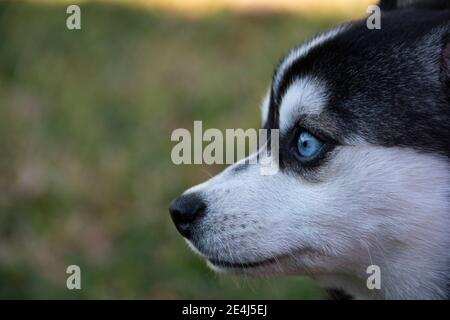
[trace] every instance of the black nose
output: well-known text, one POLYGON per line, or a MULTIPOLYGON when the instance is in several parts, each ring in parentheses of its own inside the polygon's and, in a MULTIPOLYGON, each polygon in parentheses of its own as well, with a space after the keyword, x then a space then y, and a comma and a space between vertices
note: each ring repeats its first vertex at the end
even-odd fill
POLYGON ((184 195, 183 195, 175 199, 170 205, 169 210, 173 221, 177 229, 183 237, 190 238, 191 234, 191 230, 193 222, 204 214, 206 206, 202 199, 198 194, 193 193, 184 195))

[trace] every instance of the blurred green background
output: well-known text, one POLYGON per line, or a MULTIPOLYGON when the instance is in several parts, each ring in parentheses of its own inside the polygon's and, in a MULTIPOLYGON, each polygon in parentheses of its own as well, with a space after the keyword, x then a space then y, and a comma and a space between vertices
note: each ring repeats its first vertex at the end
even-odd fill
POLYGON ((205 263, 190 251, 171 223, 167 209, 169 201, 187 188, 222 170, 220 166, 174 165, 171 161, 171 132, 178 127, 192 129, 194 120, 202 120, 204 128, 244 128, 259 127, 259 104, 271 78, 272 72, 280 57, 299 42, 344 20, 344 16, 259 12, 255 13, 220 10, 197 16, 148 7, 106 2, 99 3, 81 2, 82 30, 72 32, 66 28, 66 4, 46 2, 0 1, 0 298, 137 298, 142 299, 165 298, 283 298, 306 299, 321 297, 321 292, 313 281, 307 278, 247 279, 216 275, 206 267, 205 263), (82 272, 82 290, 69 291, 66 287, 66 267, 72 264, 80 265, 82 272))

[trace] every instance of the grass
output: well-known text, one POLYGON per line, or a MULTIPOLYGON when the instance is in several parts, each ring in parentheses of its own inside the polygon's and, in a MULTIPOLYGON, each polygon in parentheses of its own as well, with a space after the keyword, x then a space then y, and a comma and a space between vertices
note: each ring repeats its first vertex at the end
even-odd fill
POLYGON ((317 19, 295 15, 241 15, 227 11, 194 19, 160 11, 152 11, 116 5, 82 3, 82 31, 68 31, 65 26, 65 7, 2 1, 0 9, 0 298, 138 298, 142 299, 165 298, 282 298, 307 299, 320 297, 321 292, 312 280, 303 278, 252 280, 218 276, 209 271, 203 261, 190 252, 171 224, 167 210, 168 202, 186 188, 207 178, 206 170, 214 174, 223 168, 203 166, 174 166, 170 159, 171 147, 170 134, 176 128, 192 128, 194 120, 203 120, 204 128, 247 128, 259 126, 259 104, 278 59, 292 47, 307 38, 336 24, 339 18, 317 19), (82 291, 66 290, 66 267, 72 264, 80 265, 82 272, 82 291))

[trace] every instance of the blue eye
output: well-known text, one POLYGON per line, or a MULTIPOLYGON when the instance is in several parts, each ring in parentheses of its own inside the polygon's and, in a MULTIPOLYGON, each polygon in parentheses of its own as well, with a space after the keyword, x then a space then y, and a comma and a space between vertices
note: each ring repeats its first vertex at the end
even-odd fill
POLYGON ((299 136, 297 144, 298 153, 302 160, 311 160, 317 156, 320 152, 324 146, 324 143, 320 141, 320 140, 310 133, 306 131, 302 131, 299 136))

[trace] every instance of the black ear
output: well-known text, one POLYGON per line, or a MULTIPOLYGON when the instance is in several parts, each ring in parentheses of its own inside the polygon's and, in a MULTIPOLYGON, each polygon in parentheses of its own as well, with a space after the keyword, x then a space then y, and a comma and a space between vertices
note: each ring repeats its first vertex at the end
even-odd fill
POLYGON ((424 8, 440 10, 450 9, 450 0, 380 0, 379 4, 380 10, 389 11, 398 9, 413 8, 424 8))
POLYGON ((397 4, 398 0, 380 0, 379 5, 380 9, 386 11, 388 11, 393 10, 398 8, 397 4))

